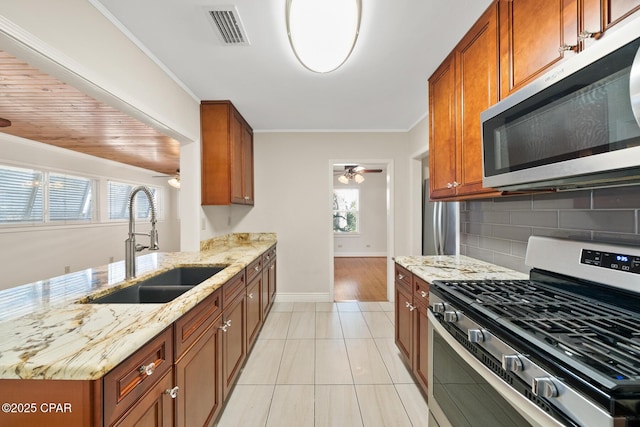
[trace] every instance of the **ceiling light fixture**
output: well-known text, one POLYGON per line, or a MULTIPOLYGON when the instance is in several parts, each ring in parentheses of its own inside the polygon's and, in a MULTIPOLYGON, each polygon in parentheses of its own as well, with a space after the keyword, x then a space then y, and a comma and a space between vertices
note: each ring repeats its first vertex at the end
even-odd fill
POLYGON ((336 70, 348 59, 355 45, 359 32, 361 16, 361 0, 286 0, 286 20, 288 37, 294 53, 303 66, 316 73, 326 73, 336 70))
POLYGON ((348 184, 352 178, 357 184, 364 182, 365 178, 360 172, 365 170, 365 168, 359 166, 355 167, 347 168, 343 174, 338 177, 338 181, 343 184, 348 184))
POLYGON ((178 169, 175 176, 171 177, 168 181, 168 184, 172 187, 177 188, 175 189, 180 189, 180 174, 179 169, 178 169))

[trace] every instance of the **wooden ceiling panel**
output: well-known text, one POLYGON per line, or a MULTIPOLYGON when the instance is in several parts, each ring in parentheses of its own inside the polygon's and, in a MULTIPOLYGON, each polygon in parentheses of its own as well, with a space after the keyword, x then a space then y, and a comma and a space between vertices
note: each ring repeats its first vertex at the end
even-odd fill
POLYGON ((32 67, 28 64, 0 50, 0 118, 11 121, 11 126, 0 128, 0 132, 6 133, 111 160, 120 162, 171 175, 179 169, 179 155, 180 145, 178 141, 123 113, 82 93, 74 88, 32 67))

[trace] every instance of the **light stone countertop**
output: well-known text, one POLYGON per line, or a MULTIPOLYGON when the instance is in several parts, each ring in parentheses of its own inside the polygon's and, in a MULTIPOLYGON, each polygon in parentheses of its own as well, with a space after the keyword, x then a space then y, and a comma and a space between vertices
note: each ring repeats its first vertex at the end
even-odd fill
POLYGON ((154 253, 138 257, 138 278, 128 281, 124 281, 124 261, 0 291, 0 379, 41 379, 92 380, 100 378, 204 299, 276 243, 276 235, 272 233, 246 233, 229 235, 203 242, 200 252, 154 253), (173 267, 194 265, 227 266, 224 270, 170 302, 165 304, 88 304, 84 302, 138 282, 173 267))
POLYGON ((394 261, 422 279, 430 283, 436 280, 474 280, 497 279, 529 279, 528 274, 523 273, 476 259, 461 255, 446 255, 442 256, 402 256, 394 257, 394 261))

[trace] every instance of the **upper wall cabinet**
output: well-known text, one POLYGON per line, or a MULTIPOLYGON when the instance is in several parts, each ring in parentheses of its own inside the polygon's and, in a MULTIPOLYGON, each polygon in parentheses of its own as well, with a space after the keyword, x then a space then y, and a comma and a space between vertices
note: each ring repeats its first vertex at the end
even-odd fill
POLYGON ((566 58, 587 48, 606 31, 640 8, 640 0, 550 0, 546 1, 530 0, 501 0, 499 21, 500 31, 500 40, 501 98, 505 97, 527 84, 566 58))
POLYGON ((498 47, 497 4, 493 3, 479 19, 450 55, 429 79, 430 145, 430 198, 459 198, 480 195, 484 196, 496 190, 482 187, 482 161, 480 113, 498 101, 499 90, 498 69, 498 47))
POLYGON ((253 131, 249 125, 229 101, 201 101, 201 126, 202 164, 201 205, 254 204, 253 173, 253 131))

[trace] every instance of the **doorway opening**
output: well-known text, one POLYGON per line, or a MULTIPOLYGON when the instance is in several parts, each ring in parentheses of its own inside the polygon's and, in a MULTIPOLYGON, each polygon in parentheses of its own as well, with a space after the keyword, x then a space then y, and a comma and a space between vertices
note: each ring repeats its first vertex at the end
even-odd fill
POLYGON ((384 162, 377 161, 343 162, 332 162, 333 224, 333 241, 332 248, 333 268, 331 293, 334 301, 349 301, 380 302, 389 301, 389 267, 390 260, 389 241, 390 208, 390 161, 384 162))

